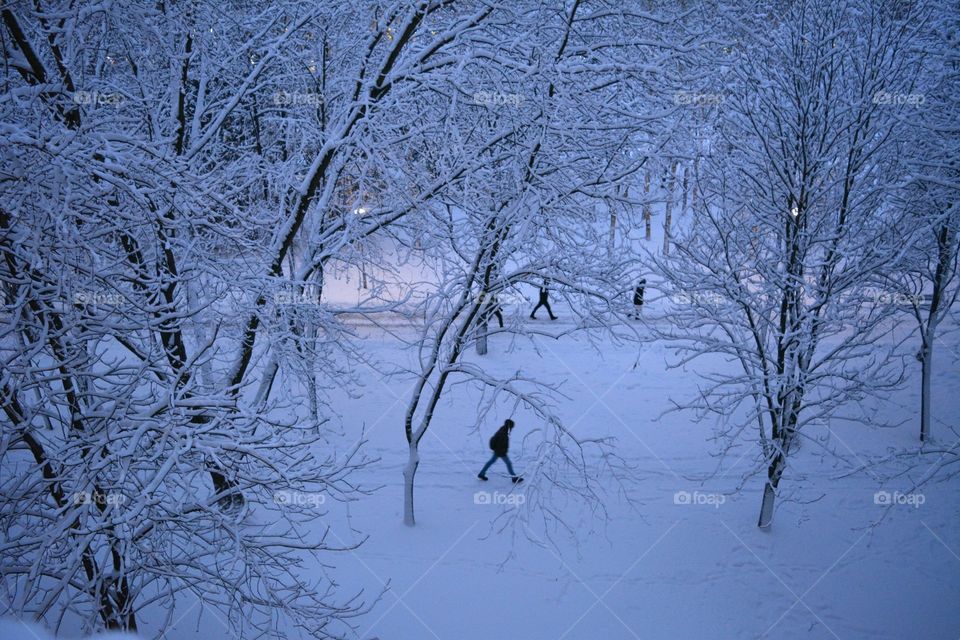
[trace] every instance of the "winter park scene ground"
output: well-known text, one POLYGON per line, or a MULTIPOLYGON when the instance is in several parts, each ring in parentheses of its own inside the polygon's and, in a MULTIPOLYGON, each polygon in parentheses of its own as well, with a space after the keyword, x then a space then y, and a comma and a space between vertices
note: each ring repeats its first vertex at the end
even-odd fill
POLYGON ((0 5, 3 64, 0 113, 0 638, 335 639, 960 639, 960 423, 960 6, 929 0, 645 0, 157 1, 16 0, 0 5))

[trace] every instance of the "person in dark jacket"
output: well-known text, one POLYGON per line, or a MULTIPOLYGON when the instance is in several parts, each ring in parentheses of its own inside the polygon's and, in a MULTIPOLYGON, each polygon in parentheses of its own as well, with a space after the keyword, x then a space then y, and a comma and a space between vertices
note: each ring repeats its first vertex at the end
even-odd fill
POLYGON ((515 474, 512 464, 507 455, 509 447, 509 434, 514 427, 514 423, 511 419, 507 419, 494 435, 490 438, 489 445, 493 453, 492 457, 486 463, 477 477, 484 481, 488 480, 486 473, 491 466, 495 463, 498 458, 503 459, 512 478, 513 483, 521 483, 523 479, 515 474))
POLYGON ((644 292, 646 283, 646 279, 642 278, 639 282, 634 291, 633 302, 635 310, 631 317, 638 319, 640 319, 644 300, 644 292))
POLYGON ((549 280, 545 280, 539 290, 539 299, 538 303, 531 312, 530 317, 532 319, 536 319, 535 312, 542 306, 546 307, 551 320, 556 320, 557 318, 553 313, 549 303, 549 280))

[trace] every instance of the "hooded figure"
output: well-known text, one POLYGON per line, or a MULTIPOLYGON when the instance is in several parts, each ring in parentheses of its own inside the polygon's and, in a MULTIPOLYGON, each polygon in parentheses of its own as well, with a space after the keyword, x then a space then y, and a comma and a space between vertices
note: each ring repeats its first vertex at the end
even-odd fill
POLYGON ((509 448, 509 436, 511 431, 515 425, 511 419, 507 419, 504 423, 489 440, 489 446, 493 453, 492 457, 486 463, 477 477, 484 481, 488 480, 486 473, 489 468, 495 463, 498 458, 503 459, 514 483, 522 482, 523 479, 515 474, 511 461, 507 456, 509 448))

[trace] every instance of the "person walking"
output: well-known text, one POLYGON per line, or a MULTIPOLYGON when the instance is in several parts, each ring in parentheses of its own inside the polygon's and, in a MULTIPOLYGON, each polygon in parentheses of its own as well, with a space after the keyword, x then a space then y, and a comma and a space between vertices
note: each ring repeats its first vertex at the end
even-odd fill
POLYGON ((633 300, 634 308, 634 312, 631 317, 638 319, 640 319, 642 309, 644 302, 644 293, 646 282, 646 278, 641 278, 634 291, 633 300))
POLYGON ((516 475, 511 462, 507 455, 509 447, 509 435, 515 425, 513 419, 506 419, 504 423, 489 440, 489 446, 493 453, 492 457, 486 463, 478 475, 478 478, 484 481, 488 480, 486 473, 491 466, 495 463, 498 458, 502 458, 511 476, 513 483, 523 482, 523 478, 516 475))
POLYGON ((549 303, 549 280, 545 279, 539 290, 539 301, 530 314, 530 318, 535 320, 536 318, 535 313, 541 306, 546 307, 548 313, 551 320, 556 320, 557 318, 553 313, 549 303))

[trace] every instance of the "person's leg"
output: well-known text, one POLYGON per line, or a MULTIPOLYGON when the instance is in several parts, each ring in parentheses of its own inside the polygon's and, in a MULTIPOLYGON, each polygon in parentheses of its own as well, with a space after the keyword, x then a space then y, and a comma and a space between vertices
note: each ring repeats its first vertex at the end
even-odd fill
POLYGON ((544 305, 546 308, 551 319, 556 319, 556 317, 553 313, 551 308, 549 302, 545 302, 544 305))
POLYGON ((530 315, 531 319, 535 319, 535 314, 538 309, 545 304, 542 301, 537 303, 537 304, 533 309, 530 315))
POLYGON ((485 476, 488 469, 493 465, 496 460, 498 456, 494 453, 484 466, 481 471, 478 475, 481 476, 485 476))
POLYGON ((511 476, 515 476, 516 475, 513 468, 510 460, 507 455, 503 455, 505 456, 501 456, 505 463, 511 476))

